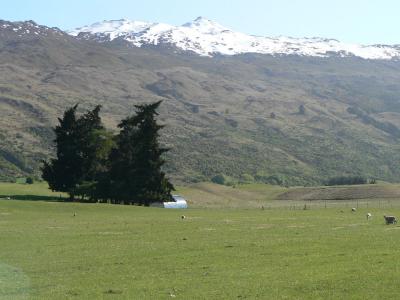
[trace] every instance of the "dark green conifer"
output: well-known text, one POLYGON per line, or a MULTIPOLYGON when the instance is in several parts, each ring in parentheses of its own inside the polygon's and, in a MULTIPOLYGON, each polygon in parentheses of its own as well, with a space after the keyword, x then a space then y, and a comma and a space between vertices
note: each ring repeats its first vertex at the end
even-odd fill
POLYGON ((158 114, 156 111, 162 101, 151 104, 135 106, 136 110, 136 114, 125 119, 119 124, 120 132, 117 138, 117 147, 111 152, 110 159, 111 168, 110 170, 111 198, 116 202, 133 203, 146 206, 154 202, 165 201, 171 199, 171 192, 174 188, 161 169, 165 162, 161 156, 169 150, 159 145, 159 132, 164 126, 157 124, 156 117, 158 114))
POLYGON ((69 193, 71 200, 73 200, 75 195, 86 196, 90 187, 93 187, 98 173, 103 163, 99 156, 107 157, 109 155, 103 153, 104 148, 109 144, 106 139, 109 139, 101 122, 99 115, 101 106, 96 106, 93 110, 88 112, 79 118, 76 117, 77 104, 65 111, 63 118, 59 118, 59 124, 54 130, 56 137, 54 141, 56 146, 56 157, 48 162, 44 162, 42 169, 42 176, 49 184, 51 190, 69 193))
POLYGON ((80 152, 77 148, 78 141, 77 130, 77 123, 76 114, 77 104, 64 112, 63 118, 59 118, 59 125, 56 126, 54 130, 56 137, 54 141, 56 146, 56 158, 50 160, 50 162, 44 162, 44 165, 42 169, 42 176, 44 180, 48 182, 50 188, 54 191, 66 192, 70 194, 70 198, 74 199, 74 189, 82 176, 81 171, 82 157, 80 152))

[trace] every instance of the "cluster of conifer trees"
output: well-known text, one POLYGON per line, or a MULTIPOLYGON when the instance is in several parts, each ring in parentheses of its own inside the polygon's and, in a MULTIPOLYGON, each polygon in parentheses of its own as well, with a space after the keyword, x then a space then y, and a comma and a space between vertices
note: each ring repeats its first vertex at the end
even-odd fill
POLYGON ((135 114, 126 118, 118 125, 120 132, 115 135, 106 130, 99 115, 101 106, 97 106, 92 110, 87 112, 78 118, 76 114, 77 105, 66 110, 62 118, 59 118, 59 125, 54 128, 55 136, 56 156, 49 161, 45 161, 42 168, 42 178, 46 180, 53 191, 65 192, 69 194, 72 201, 77 197, 84 201, 99 202, 108 202, 116 204, 127 204, 148 205, 154 202, 171 200, 171 192, 175 189, 161 169, 165 161, 162 155, 169 150, 161 147, 158 140, 160 129, 164 128, 156 122, 157 110, 161 102, 151 104, 137 105, 135 114))

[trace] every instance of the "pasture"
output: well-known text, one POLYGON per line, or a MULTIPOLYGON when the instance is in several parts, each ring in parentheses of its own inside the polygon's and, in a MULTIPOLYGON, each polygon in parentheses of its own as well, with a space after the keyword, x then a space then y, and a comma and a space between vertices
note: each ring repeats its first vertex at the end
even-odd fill
POLYGON ((57 202, 59 195, 47 191, 44 185, 22 185, 0 184, 0 195, 12 195, 13 200, 0 200, 0 299, 299 299, 363 299, 398 298, 400 289, 397 285, 400 272, 397 262, 399 258, 400 226, 384 224, 383 214, 400 215, 400 205, 362 207, 353 214, 346 205, 311 206, 308 210, 292 209, 280 200, 272 200, 284 191, 274 187, 246 186, 238 188, 233 192, 222 187, 228 197, 215 185, 182 188, 179 192, 196 200, 189 210, 170 210, 129 206, 115 206, 104 204, 86 204, 57 202), (248 196, 249 205, 236 202, 238 194, 248 196), (208 206, 207 195, 217 201, 208 206), (372 212, 372 220, 366 221, 366 212, 372 212), (264 205, 270 209, 261 210, 259 204, 264 205))

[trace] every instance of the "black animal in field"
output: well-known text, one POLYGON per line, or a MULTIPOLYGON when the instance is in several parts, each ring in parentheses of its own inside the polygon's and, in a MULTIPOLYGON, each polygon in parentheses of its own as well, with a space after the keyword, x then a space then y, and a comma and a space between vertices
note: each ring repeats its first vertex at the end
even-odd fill
POLYGON ((384 217, 386 224, 387 225, 392 224, 396 224, 397 222, 397 220, 395 216, 384 216, 384 217))

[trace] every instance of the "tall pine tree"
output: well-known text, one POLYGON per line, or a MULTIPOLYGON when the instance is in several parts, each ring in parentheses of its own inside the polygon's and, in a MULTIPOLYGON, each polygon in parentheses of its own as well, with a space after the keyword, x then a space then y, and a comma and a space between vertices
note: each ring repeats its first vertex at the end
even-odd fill
MULTIPOLYGON (((68 192, 72 201, 77 194, 83 193, 81 187, 84 183, 95 181, 102 162, 99 158, 101 152, 106 146, 105 138, 107 135, 99 117, 101 106, 97 106, 92 110, 77 119, 76 115, 77 105, 65 110, 63 118, 59 118, 59 124, 54 130, 56 137, 54 141, 56 146, 56 157, 48 162, 44 162, 42 169, 42 176, 49 184, 49 186, 53 191, 68 192)), ((108 152, 107 155, 102 154, 102 156, 108 156, 108 152)))
POLYGON ((82 164, 82 160, 76 148, 78 141, 76 132, 77 124, 76 113, 77 105, 68 109, 64 113, 63 118, 59 118, 59 124, 54 130, 56 137, 54 141, 56 145, 56 158, 50 160, 50 162, 44 162, 44 165, 42 169, 42 176, 44 180, 48 182, 50 189, 55 191, 66 192, 70 194, 70 198, 74 199, 74 189, 81 177, 81 172, 80 165, 82 164))
POLYGON ((112 150, 110 156, 110 171, 109 175, 110 185, 110 196, 114 203, 133 203, 147 206, 152 203, 171 199, 171 192, 174 188, 161 169, 165 162, 161 156, 169 150, 160 146, 159 141, 159 132, 164 126, 157 124, 156 117, 158 114, 156 111, 162 101, 151 104, 135 106, 136 110, 136 114, 125 119, 118 125, 121 130, 116 140, 117 147, 112 150))

